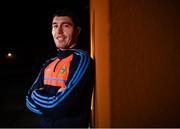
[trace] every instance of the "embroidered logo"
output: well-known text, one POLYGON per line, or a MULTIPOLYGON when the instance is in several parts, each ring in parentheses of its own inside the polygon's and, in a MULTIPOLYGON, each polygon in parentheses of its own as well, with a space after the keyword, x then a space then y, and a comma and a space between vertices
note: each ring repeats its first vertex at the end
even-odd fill
POLYGON ((63 66, 60 71, 61 74, 64 74, 65 70, 66 72, 67 67, 65 66, 63 66))

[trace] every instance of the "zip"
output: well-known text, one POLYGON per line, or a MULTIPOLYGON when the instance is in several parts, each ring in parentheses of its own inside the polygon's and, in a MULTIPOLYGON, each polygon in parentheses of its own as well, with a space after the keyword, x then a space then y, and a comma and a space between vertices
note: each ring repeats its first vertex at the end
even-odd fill
POLYGON ((54 73, 58 64, 61 60, 59 58, 59 60, 54 67, 54 69, 53 71, 54 73))

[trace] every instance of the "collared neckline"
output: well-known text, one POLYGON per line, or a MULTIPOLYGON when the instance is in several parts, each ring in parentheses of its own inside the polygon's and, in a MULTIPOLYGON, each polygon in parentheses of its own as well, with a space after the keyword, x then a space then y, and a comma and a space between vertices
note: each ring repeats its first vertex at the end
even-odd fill
POLYGON ((60 60, 61 59, 68 57, 69 55, 73 53, 74 52, 70 49, 64 50, 57 49, 57 53, 58 51, 57 56, 60 60))

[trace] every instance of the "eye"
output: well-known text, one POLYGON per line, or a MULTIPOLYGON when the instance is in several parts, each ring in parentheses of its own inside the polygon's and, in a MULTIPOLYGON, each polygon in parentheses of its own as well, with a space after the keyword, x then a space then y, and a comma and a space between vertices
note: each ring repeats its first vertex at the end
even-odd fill
POLYGON ((67 28, 71 27, 71 25, 66 23, 67 24, 63 24, 64 29, 65 28, 67 28))
POLYGON ((55 24, 51 26, 53 27, 52 28, 54 29, 58 27, 59 26, 55 24))

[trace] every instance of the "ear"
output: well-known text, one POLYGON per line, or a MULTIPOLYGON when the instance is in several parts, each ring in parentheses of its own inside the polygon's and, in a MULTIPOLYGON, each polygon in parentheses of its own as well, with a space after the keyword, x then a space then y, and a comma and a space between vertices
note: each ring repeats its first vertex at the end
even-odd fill
POLYGON ((78 36, 80 34, 81 30, 82 29, 78 26, 76 29, 76 36, 78 36))

